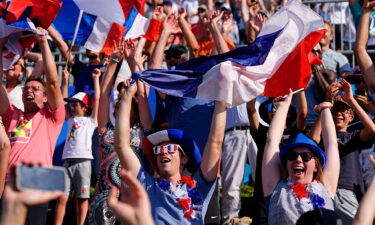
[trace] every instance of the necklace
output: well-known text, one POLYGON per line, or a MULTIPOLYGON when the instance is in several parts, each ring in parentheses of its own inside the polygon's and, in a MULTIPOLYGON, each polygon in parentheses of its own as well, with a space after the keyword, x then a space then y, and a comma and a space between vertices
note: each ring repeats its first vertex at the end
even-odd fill
POLYGON ((189 218, 187 219, 192 219, 196 218, 196 214, 194 210, 193 209, 193 205, 200 203, 203 199, 200 194, 196 187, 196 183, 192 178, 191 176, 182 176, 181 179, 176 186, 172 185, 171 182, 164 180, 159 180, 157 183, 160 188, 168 192, 177 198, 177 201, 184 213, 184 217, 189 218), (184 185, 186 185, 186 189, 183 188, 184 185), (183 197, 186 196, 186 193, 188 197, 184 198, 183 197))
MULTIPOLYGON (((325 201, 322 197, 317 194, 313 193, 311 189, 311 185, 312 183, 305 185, 307 184, 294 184, 290 182, 291 183, 289 187, 292 189, 296 196, 298 200, 301 200, 303 198, 308 198, 310 199, 310 203, 313 205, 314 209, 323 208, 325 205, 325 201)), ((314 180, 313 182, 318 182, 314 180)))

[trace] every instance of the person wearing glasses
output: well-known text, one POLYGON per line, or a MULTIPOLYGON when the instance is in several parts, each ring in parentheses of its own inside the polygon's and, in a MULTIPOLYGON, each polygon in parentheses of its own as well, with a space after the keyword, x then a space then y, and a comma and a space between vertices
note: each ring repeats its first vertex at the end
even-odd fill
POLYGON ((146 137, 143 143, 144 151, 150 164, 141 164, 132 150, 130 146, 130 122, 131 100, 136 91, 135 85, 127 88, 121 100, 118 116, 115 129, 115 148, 123 168, 130 171, 133 177, 137 177, 146 190, 151 202, 151 211, 156 224, 203 224, 209 201, 211 197, 215 187, 219 170, 219 165, 226 121, 226 107, 224 103, 216 101, 209 136, 202 157, 196 144, 192 138, 187 134, 180 130, 171 129, 159 131, 146 137))
POLYGON ((291 90, 286 100, 275 99, 275 103, 278 107, 270 126, 265 147, 262 164, 262 174, 263 188, 268 216, 268 224, 295 224, 298 219, 303 213, 319 208, 324 208, 330 210, 334 210, 333 200, 335 195, 339 174, 339 169, 340 165, 335 128, 330 110, 332 104, 328 102, 324 102, 316 106, 315 110, 321 113, 324 146, 325 152, 312 140, 301 133, 297 134, 296 138, 292 142, 281 147, 279 147, 283 132, 285 128, 285 123, 288 111, 292 98, 291 90), (283 177, 283 171, 287 173, 283 177))
MULTIPOLYGON (((15 163, 24 161, 41 163, 47 166, 52 166, 52 162, 56 141, 59 135, 65 116, 64 101, 61 93, 59 80, 54 59, 49 47, 47 39, 47 35, 35 35, 35 39, 39 44, 42 52, 44 71, 45 71, 46 83, 41 78, 31 78, 26 81, 22 93, 22 98, 24 105, 24 111, 22 111, 10 103, 6 90, 2 85, 0 88, 0 115, 2 119, 11 144, 11 149, 9 157, 7 173, 7 180, 8 178, 10 169, 15 163)), ((48 203, 40 205, 34 206, 29 209, 27 220, 27 224, 46 224, 46 219, 48 203)), ((8 39, 3 37, 0 41, 0 55, 2 55, 3 48, 8 39)), ((3 70, 0 70, 0 81, 3 77, 3 70)), ((3 67, 2 59, 0 59, 0 68, 3 67)))
MULTIPOLYGON (((326 96, 326 100, 334 103, 332 110, 332 114, 337 134, 337 139, 339 148, 340 160, 340 173, 335 201, 335 207, 336 211, 343 221, 343 225, 351 224, 354 218, 365 190, 359 155, 361 150, 366 149, 371 147, 375 132, 375 125, 371 119, 354 98, 351 86, 345 79, 341 79, 340 82, 335 82, 328 86, 326 96), (363 129, 350 131, 349 125, 353 120, 356 115, 363 126, 363 129), (341 95, 336 97, 336 95, 341 95)), ((320 142, 320 127, 324 124, 317 121, 313 129, 311 137, 318 143, 320 142)))

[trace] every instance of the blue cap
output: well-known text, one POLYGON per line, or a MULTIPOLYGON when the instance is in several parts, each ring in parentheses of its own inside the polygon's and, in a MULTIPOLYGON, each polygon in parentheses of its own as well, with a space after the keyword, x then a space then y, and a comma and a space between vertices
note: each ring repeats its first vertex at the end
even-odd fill
POLYGON ((298 133, 296 137, 293 141, 294 142, 284 145, 280 150, 279 157, 283 163, 286 162, 286 155, 288 151, 294 148, 299 147, 306 147, 310 149, 319 158, 322 165, 322 167, 324 167, 326 163, 326 157, 325 153, 314 141, 303 134, 302 133, 298 133))

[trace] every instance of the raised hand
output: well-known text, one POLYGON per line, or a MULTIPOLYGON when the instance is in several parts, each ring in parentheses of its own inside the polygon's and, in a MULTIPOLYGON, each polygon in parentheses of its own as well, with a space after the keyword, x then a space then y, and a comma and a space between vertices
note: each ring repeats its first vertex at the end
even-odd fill
POLYGON ((277 97, 273 100, 273 104, 279 106, 286 104, 289 104, 290 105, 293 95, 293 92, 290 88, 289 90, 289 94, 286 96, 281 96, 277 97))
POLYGON ((372 11, 370 10, 375 10, 375 2, 370 0, 371 1, 367 0, 364 0, 363 3, 362 7, 364 10, 368 10, 372 11))
POLYGON ((341 92, 340 94, 343 100, 349 103, 350 101, 354 100, 353 94, 352 93, 352 89, 350 83, 348 83, 345 79, 341 79, 340 81, 341 87, 342 85, 342 89, 344 92, 345 93, 341 92))
POLYGON ((238 25, 235 23, 237 22, 233 21, 232 17, 233 17, 231 13, 230 16, 226 19, 223 21, 222 28, 222 30, 224 34, 228 34, 231 33, 234 27, 238 25))
POLYGON ((181 30, 178 23, 177 19, 177 15, 174 13, 173 13, 166 18, 163 23, 163 30, 171 34, 175 34, 176 33, 181 32, 181 30))
POLYGON ((224 11, 220 11, 219 10, 215 11, 212 15, 211 20, 212 25, 216 25, 219 26, 219 24, 224 14, 224 11))
POLYGON ((37 32, 34 36, 37 42, 46 41, 47 41, 47 37, 48 33, 46 30, 41 27, 37 27, 38 34, 37 32))
POLYGON ((134 57, 134 61, 136 65, 136 66, 143 67, 144 62, 146 61, 148 57, 146 56, 148 55, 144 55, 141 53, 135 53, 133 59, 134 57))
POLYGON ((164 13, 163 8, 162 6, 157 6, 159 7, 156 7, 152 14, 152 19, 159 20, 164 20, 166 16, 164 13))
POLYGON ((178 17, 181 19, 185 19, 187 15, 186 10, 185 8, 181 7, 178 11, 178 17))
POLYGON ((122 82, 121 89, 119 90, 120 94, 120 96, 127 97, 131 98, 134 97, 137 91, 137 85, 134 84, 136 83, 132 83, 132 79, 127 79, 122 82))
POLYGON ((67 82, 69 81, 70 72, 69 74, 69 72, 65 67, 62 72, 62 79, 67 82))
POLYGON ((251 16, 251 19, 249 20, 249 24, 252 29, 258 34, 262 28, 264 24, 267 20, 268 18, 262 14, 261 13, 257 13, 255 16, 251 16))
POLYGON ((113 43, 114 47, 114 51, 112 53, 111 58, 113 58, 117 60, 121 60, 124 56, 125 43, 125 39, 123 38, 121 38, 118 42, 118 44, 115 40, 113 43))
POLYGON ((315 105, 314 108, 314 112, 321 112, 322 109, 328 108, 332 108, 332 103, 330 102, 325 101, 327 102, 323 102, 318 105, 315 105))
POLYGON ((123 191, 122 201, 118 201, 117 196, 118 192, 116 188, 112 188, 111 192, 108 198, 108 204, 122 224, 126 224, 133 225, 141 224, 150 225, 154 224, 151 213, 151 208, 149 199, 147 193, 139 182, 139 181, 134 178, 130 172, 122 170, 121 172, 121 177, 124 182, 126 182, 128 188, 123 191))
POLYGON ((336 95, 340 92, 341 88, 341 84, 337 82, 335 82, 331 83, 327 88, 326 93, 326 101, 333 102, 336 95))
POLYGON ((101 73, 100 69, 96 68, 92 71, 92 78, 95 79, 99 79, 99 78, 101 74, 101 73))
POLYGON ((124 54, 126 59, 129 59, 134 52, 135 50, 135 42, 129 39, 130 40, 125 40, 124 45, 124 54))

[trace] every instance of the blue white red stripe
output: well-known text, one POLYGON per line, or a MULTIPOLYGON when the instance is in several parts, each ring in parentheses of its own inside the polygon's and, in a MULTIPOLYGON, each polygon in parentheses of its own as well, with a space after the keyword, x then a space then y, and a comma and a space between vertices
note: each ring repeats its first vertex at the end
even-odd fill
POLYGON ((140 14, 135 6, 133 6, 130 11, 128 15, 124 24, 125 29, 126 27, 125 33, 124 35, 125 39, 133 39, 138 37, 146 33, 150 23, 150 20, 146 18, 140 14))
POLYGON ((311 75, 309 56, 311 50, 319 41, 324 34, 322 18, 317 14, 297 0, 290 1, 267 21, 257 38, 251 45, 219 55, 194 59, 178 66, 173 70, 152 70, 139 72, 133 75, 160 91, 170 95, 222 101, 226 102, 228 106, 235 106, 251 100, 260 94, 273 97, 287 94, 289 88, 295 90, 307 86, 311 75))
POLYGON ((44 34, 47 32, 42 32, 36 29, 36 25, 44 28, 48 28, 57 14, 61 6, 61 2, 57 0, 41 0, 37 1, 23 0, 11 0, 6 7, 4 12, 0 19, 0 37, 8 37, 8 41, 5 46, 2 57, 3 59, 3 69, 6 70, 10 68, 17 60, 23 56, 26 50, 31 50, 35 41, 33 33, 44 34))
POLYGON ((80 24, 76 41, 76 45, 82 45, 88 49, 99 52, 104 52, 110 54, 113 50, 113 42, 119 40, 123 35, 125 31, 125 27, 117 23, 112 23, 108 21, 103 18, 86 13, 83 13, 82 19, 80 24))

